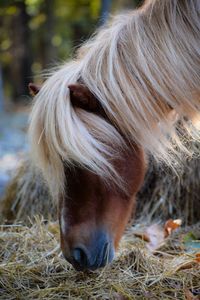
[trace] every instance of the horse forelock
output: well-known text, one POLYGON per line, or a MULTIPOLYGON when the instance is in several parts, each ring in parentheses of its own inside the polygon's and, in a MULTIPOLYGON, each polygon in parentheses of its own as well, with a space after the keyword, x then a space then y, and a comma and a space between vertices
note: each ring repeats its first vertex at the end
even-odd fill
POLYGON ((170 165, 174 159, 180 157, 180 152, 190 152, 184 145, 183 140, 177 133, 176 129, 181 119, 182 127, 192 136, 193 131, 188 131, 188 124, 184 118, 200 121, 200 103, 199 99, 200 91, 200 74, 199 70, 200 62, 200 8, 197 0, 182 1, 162 0, 164 1, 155 0, 147 1, 144 7, 128 14, 117 16, 107 27, 103 28, 87 43, 81 47, 75 60, 64 65, 47 80, 36 98, 31 118, 30 133, 33 153, 35 160, 43 171, 48 181, 52 181, 51 186, 53 190, 57 192, 64 189, 64 177, 63 164, 73 165, 74 162, 89 169, 104 178, 108 178, 123 187, 123 180, 113 167, 112 158, 120 155, 120 151, 124 146, 124 141, 119 131, 131 142, 138 144, 157 159, 164 161, 170 165), (97 99, 109 118, 110 122, 95 114, 73 106, 70 100, 70 92, 68 86, 77 82, 81 79, 90 91, 97 99))

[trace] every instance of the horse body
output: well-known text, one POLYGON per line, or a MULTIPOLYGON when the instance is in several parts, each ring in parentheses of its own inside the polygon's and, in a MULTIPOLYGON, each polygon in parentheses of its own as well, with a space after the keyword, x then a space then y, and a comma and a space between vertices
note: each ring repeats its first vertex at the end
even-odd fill
POLYGON ((114 250, 117 246, 134 204, 135 196, 142 183, 145 171, 144 152, 149 153, 159 160, 165 161, 169 165, 180 158, 180 150, 188 154, 188 150, 184 145, 184 131, 188 131, 190 136, 193 136, 193 130, 189 130, 188 119, 195 125, 200 118, 200 71, 200 2, 196 0, 150 0, 145 3, 143 7, 129 14, 115 18, 109 26, 101 29, 89 42, 82 46, 78 52, 76 59, 66 64, 48 78, 37 95, 31 116, 30 133, 33 158, 42 171, 54 197, 59 200, 59 214, 61 233, 61 245, 64 256, 78 269, 95 269, 112 260, 114 250), (182 133, 177 135, 177 130, 182 133))

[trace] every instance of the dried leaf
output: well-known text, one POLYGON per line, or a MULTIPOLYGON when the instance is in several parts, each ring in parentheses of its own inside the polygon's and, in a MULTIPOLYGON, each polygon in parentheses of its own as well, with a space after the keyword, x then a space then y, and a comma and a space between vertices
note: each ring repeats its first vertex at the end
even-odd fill
POLYGON ((194 260, 195 261, 185 262, 185 263, 180 265, 176 270, 177 271, 191 269, 196 267, 197 265, 196 261, 194 260))
POLYGON ((134 235, 139 238, 143 240, 143 241, 150 242, 150 240, 146 233, 138 232, 134 232, 134 235))
POLYGON ((185 299, 188 300, 196 300, 200 299, 198 293, 197 295, 193 295, 195 294, 190 290, 186 290, 184 291, 185 297, 185 299))
POLYGON ((172 232, 173 231, 181 226, 182 222, 182 220, 180 219, 178 219, 174 220, 170 219, 165 223, 164 227, 165 233, 165 237, 169 236, 172 232))
POLYGON ((147 228, 146 233, 150 241, 147 246, 151 251, 153 251, 159 248, 163 243, 165 239, 165 233, 164 228, 157 224, 154 224, 147 228))
POLYGON ((166 237, 168 237, 175 229, 179 228, 182 222, 180 219, 174 220, 170 219, 165 223, 164 227, 160 225, 156 224, 154 224, 150 226, 143 232, 135 232, 134 235, 149 243, 148 244, 147 247, 152 251, 156 250, 157 249, 162 245, 166 237))
POLYGON ((200 263, 200 252, 198 253, 196 253, 196 260, 195 258, 196 262, 200 263))

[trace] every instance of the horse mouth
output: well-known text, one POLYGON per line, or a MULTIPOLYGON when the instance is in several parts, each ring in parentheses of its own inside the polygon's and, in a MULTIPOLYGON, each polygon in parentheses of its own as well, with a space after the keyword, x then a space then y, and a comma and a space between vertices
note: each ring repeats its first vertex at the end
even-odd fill
POLYGON ((107 242, 97 254, 97 255, 93 257, 90 255, 88 253, 83 247, 84 251, 80 248, 76 248, 73 250, 73 254, 69 257, 64 256, 69 263, 73 266, 76 271, 83 271, 81 272, 88 271, 94 271, 100 268, 104 267, 112 261, 114 257, 114 251, 113 246, 109 243, 107 242))

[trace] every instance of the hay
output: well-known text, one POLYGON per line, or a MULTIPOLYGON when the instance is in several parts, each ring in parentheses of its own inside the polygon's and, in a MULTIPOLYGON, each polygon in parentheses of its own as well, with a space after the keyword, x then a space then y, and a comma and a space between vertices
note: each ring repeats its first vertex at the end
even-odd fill
MULTIPOLYGON (((137 197, 137 202, 136 217, 144 219, 150 223, 153 219, 166 220, 169 218, 182 218, 186 224, 193 224, 200 220, 200 157, 196 156, 191 159, 186 159, 183 167, 176 175, 172 170, 163 168, 163 166, 158 166, 154 161, 150 161, 148 170, 143 187, 137 197)), ((18 171, 8 187, 5 195, 0 203, 0 217, 1 223, 6 221, 10 222, 22 220, 26 222, 36 214, 42 214, 46 219, 57 220, 56 204, 52 200, 45 182, 40 174, 32 166, 27 159, 18 171)), ((199 153, 200 144, 192 143, 190 145, 195 153, 199 153)))
POLYGON ((170 218, 179 218, 184 219, 185 224, 193 224, 200 220, 200 157, 193 157, 195 158, 185 160, 183 169, 182 167, 176 175, 170 168, 166 169, 152 161, 150 162, 149 167, 143 187, 139 193, 137 199, 137 211, 136 217, 140 218, 145 216, 145 220, 151 222, 152 220, 159 219, 166 220, 170 218))
POLYGON ((24 222, 29 223, 29 219, 33 218, 36 214, 37 215, 41 214, 45 218, 49 220, 57 220, 57 207, 55 202, 53 202, 46 184, 43 179, 41 175, 32 165, 28 159, 22 163, 21 167, 17 170, 15 175, 8 186, 4 195, 0 202, 0 223, 11 223, 21 221, 23 220, 24 222))
POLYGON ((188 292, 200 288, 200 265, 194 262, 194 254, 187 251, 184 247, 182 236, 188 232, 195 231, 195 235, 200 235, 200 222, 193 226, 180 229, 168 239, 156 254, 149 253, 145 242, 135 237, 133 233, 144 226, 142 219, 149 224, 153 218, 162 217, 165 221, 169 216, 180 217, 185 221, 198 221, 200 217, 199 199, 200 191, 200 161, 196 158, 192 158, 179 175, 179 180, 169 171, 164 171, 151 162, 144 186, 138 197, 138 208, 137 213, 140 217, 135 226, 129 228, 123 238, 115 261, 104 269, 93 272, 81 273, 76 272, 62 257, 59 246, 59 228, 57 223, 51 220, 57 220, 56 208, 52 201, 45 183, 39 173, 34 170, 27 160, 17 173, 7 190, 6 194, 1 203, 1 224, 15 222, 11 225, 1 225, 0 230, 0 299, 6 300, 17 299, 109 299, 123 300, 128 299, 194 299, 186 297, 188 292), (43 217, 33 217, 37 214, 43 215, 43 217))
POLYGON ((30 227, 22 225, 13 225, 1 226, 0 233, 0 299, 8 300, 15 299, 117 299, 185 299, 185 293, 191 289, 198 289, 200 284, 200 265, 194 262, 194 254, 185 251, 181 237, 184 232, 194 230, 199 233, 200 231, 200 223, 192 228, 187 228, 180 230, 169 239, 156 255, 151 254, 147 249, 144 241, 134 237, 133 232, 138 228, 132 227, 128 230, 123 239, 116 260, 110 265, 103 269, 94 272, 80 273, 76 272, 61 256, 59 246, 59 229, 57 223, 47 222, 40 218, 36 218, 30 227))

